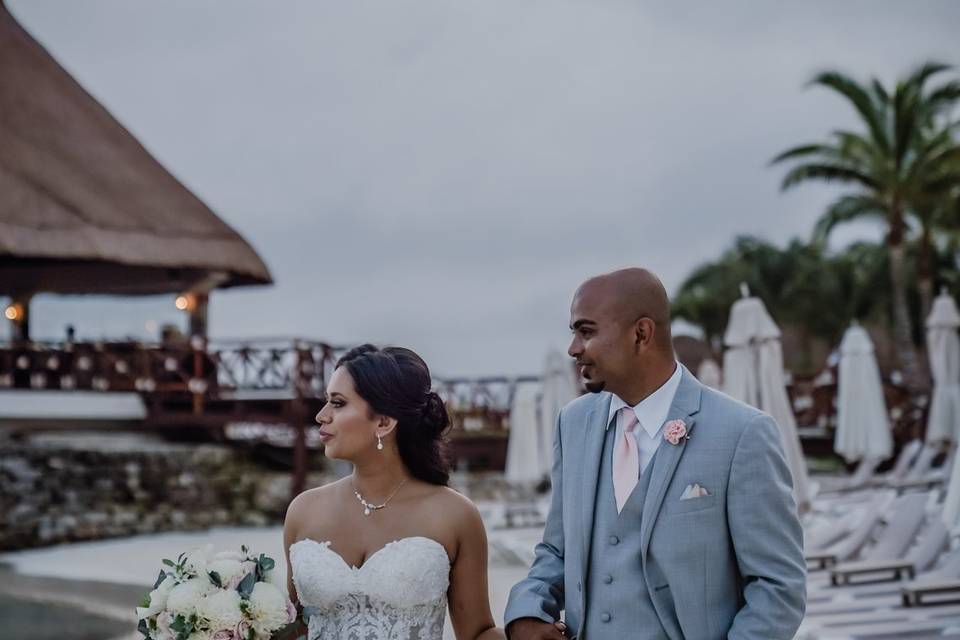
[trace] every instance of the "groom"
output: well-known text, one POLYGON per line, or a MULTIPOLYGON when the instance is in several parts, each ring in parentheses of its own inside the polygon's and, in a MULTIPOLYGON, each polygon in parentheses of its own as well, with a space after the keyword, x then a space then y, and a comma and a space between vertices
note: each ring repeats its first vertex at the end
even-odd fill
POLYGON ((790 640, 795 634, 805 610, 805 564, 802 551, 802 533, 776 423, 768 416, 702 385, 674 357, 667 295, 657 276, 643 269, 628 269, 590 279, 577 290, 571 308, 572 341, 569 350, 590 393, 570 403, 559 414, 555 436, 552 504, 529 576, 512 589, 504 616, 510 640, 564 638, 557 622, 565 609, 566 635, 584 640, 631 639, 656 640, 790 640))

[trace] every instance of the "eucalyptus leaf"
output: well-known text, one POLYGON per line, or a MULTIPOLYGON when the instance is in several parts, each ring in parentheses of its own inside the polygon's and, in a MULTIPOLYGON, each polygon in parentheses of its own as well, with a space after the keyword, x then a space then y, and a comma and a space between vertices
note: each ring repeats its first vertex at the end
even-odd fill
POLYGON ((243 599, 248 600, 257 581, 255 573, 250 573, 241 581, 237 589, 243 599))
POLYGON ((165 580, 167 574, 163 571, 161 570, 157 579, 153 587, 155 589, 159 587, 161 583, 165 580))
POLYGON ((208 572, 208 576, 210 580, 213 585, 219 588, 223 588, 223 584, 220 575, 215 571, 208 572))
POLYGON ((176 567, 177 565, 171 560, 167 559, 163 559, 162 562, 165 565, 171 567, 176 567))

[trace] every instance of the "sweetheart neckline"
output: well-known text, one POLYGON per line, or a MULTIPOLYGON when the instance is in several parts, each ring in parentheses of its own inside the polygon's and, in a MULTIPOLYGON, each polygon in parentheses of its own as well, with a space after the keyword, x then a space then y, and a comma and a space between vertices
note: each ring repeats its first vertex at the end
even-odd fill
POLYGON ((441 543, 434 539, 426 536, 408 536, 393 540, 388 542, 368 556, 360 566, 352 565, 348 564, 341 554, 331 548, 332 541, 319 541, 309 537, 305 537, 298 540, 291 545, 291 548, 302 542, 310 542, 326 549, 339 559, 343 566, 355 572, 359 572, 370 563, 373 558, 391 546, 405 541, 422 540, 432 543, 438 547, 442 551, 448 567, 452 566, 445 547, 441 543))

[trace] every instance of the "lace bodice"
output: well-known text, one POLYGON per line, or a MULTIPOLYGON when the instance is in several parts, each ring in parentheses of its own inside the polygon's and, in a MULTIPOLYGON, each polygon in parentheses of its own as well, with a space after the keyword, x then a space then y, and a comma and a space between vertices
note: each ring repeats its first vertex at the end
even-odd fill
POLYGON ((425 537, 408 537, 389 543, 369 557, 360 568, 348 566, 342 558, 330 548, 330 543, 305 539, 292 544, 289 550, 294 582, 301 605, 311 610, 308 640, 441 640, 447 603, 446 593, 449 584, 450 562, 445 549, 440 543, 425 537))

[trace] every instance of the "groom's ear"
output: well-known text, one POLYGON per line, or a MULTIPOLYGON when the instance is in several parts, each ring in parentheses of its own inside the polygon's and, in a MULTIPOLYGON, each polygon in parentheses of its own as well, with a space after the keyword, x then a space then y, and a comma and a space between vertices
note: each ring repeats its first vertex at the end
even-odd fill
POLYGON ((650 348, 653 344, 656 326, 652 319, 644 316, 637 319, 634 326, 635 353, 640 353, 650 348))

